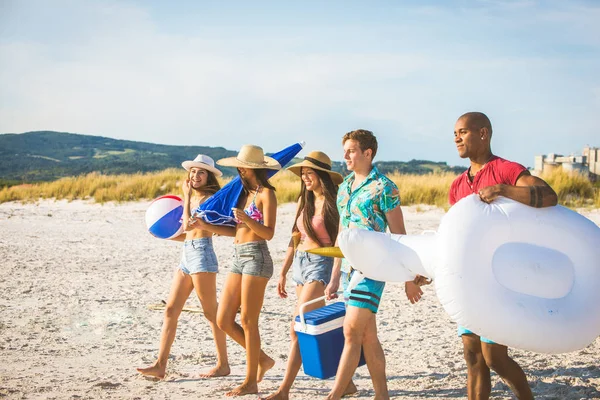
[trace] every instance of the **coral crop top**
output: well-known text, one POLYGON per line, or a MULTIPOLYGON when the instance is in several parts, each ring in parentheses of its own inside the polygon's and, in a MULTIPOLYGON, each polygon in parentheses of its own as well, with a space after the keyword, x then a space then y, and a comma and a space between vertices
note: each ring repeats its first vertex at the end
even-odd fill
MULTIPOLYGON (((312 227, 319 240, 323 246, 328 247, 332 245, 332 241, 326 229, 325 224, 324 218, 320 215, 315 215, 312 219, 312 227)), ((301 241, 304 241, 308 238, 305 227, 303 223, 304 211, 299 214, 296 224, 299 231, 301 235, 301 241)))

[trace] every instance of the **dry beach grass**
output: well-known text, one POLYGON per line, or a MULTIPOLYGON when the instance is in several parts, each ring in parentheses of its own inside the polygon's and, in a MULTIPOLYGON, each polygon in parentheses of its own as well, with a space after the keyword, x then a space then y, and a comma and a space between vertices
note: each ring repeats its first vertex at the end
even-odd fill
MULTIPOLYGON (((160 172, 117 175, 103 175, 96 172, 81 176, 64 178, 51 182, 13 186, 0 189, 0 203, 11 201, 34 202, 40 199, 65 199, 69 200, 82 199, 91 199, 100 203, 112 201, 123 202, 153 199, 161 195, 180 192, 180 182, 186 175, 181 169, 169 169, 160 172)), ((434 173, 423 175, 399 174, 398 172, 388 175, 399 187, 404 205, 427 204, 447 208, 449 187, 456 176, 451 173, 434 173)), ((587 178, 577 174, 570 174, 557 170, 542 177, 557 191, 560 204, 569 207, 591 207, 600 208, 600 184, 593 185, 587 178)), ((277 196, 279 204, 295 201, 299 193, 299 177, 288 171, 281 171, 270 180, 277 189, 277 196)), ((226 184, 230 178, 220 179, 222 185, 226 184)))

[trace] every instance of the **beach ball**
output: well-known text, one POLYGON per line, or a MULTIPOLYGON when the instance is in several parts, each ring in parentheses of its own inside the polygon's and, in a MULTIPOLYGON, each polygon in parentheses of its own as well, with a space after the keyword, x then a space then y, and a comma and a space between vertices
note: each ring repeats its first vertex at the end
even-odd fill
POLYGON ((183 202, 180 197, 173 195, 164 195, 152 201, 145 214, 145 219, 148 230, 153 236, 163 239, 169 239, 179 236, 183 231, 182 221, 183 209, 183 202))

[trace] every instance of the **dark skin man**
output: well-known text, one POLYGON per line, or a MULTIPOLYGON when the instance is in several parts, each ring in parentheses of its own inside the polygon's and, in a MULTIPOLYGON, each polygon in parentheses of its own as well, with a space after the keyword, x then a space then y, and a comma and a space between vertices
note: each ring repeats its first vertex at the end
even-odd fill
MULTIPOLYGON (((454 130, 454 141, 461 158, 469 158, 470 166, 466 178, 462 175, 454 182, 450 196, 452 204, 466 195, 470 187, 485 203, 491 203, 500 196, 506 197, 526 205, 539 208, 557 205, 557 196, 553 189, 543 180, 532 175, 522 166, 494 156, 491 149, 492 126, 485 113, 471 112, 461 116, 456 122, 454 130), (516 180, 495 178, 503 176, 501 168, 513 171, 519 167, 521 168, 516 180), (483 177, 477 175, 486 174, 485 183, 479 184, 483 177), (490 174, 492 168, 498 168, 498 173, 490 174), (462 191, 454 188, 462 185, 462 191)), ((508 354, 506 346, 492 342, 469 331, 462 335, 463 348, 468 370, 467 391, 469 400, 488 400, 491 392, 490 369, 495 371, 506 383, 518 399, 523 400, 534 399, 525 374, 521 368, 508 354)))

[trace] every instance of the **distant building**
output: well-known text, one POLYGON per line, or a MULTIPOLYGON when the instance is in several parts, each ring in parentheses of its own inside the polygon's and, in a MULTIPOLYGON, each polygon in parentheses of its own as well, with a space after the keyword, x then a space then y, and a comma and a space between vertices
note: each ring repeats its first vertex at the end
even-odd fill
POLYGON ((600 178, 600 148, 595 148, 597 147, 591 148, 587 146, 583 148, 583 156, 588 158, 587 159, 589 169, 589 173, 597 179, 600 178))
POLYGON ((581 155, 573 155, 567 156, 551 153, 547 155, 539 155, 535 156, 534 173, 539 174, 552 171, 559 168, 567 172, 577 172, 589 177, 593 182, 600 178, 600 148, 585 146, 581 155))

